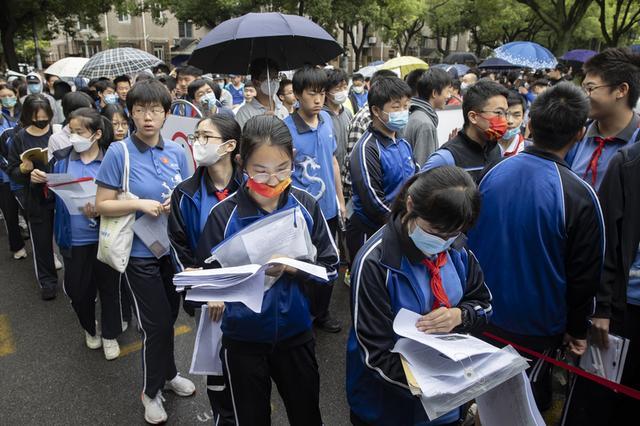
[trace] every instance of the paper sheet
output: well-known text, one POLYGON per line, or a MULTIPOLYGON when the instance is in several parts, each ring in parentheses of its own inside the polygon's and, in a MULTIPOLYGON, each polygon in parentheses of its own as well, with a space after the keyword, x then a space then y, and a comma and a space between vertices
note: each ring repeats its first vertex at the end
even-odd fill
POLYGON ((534 399, 529 381, 525 373, 523 372, 481 395, 476 398, 481 424, 484 426, 509 426, 513 425, 524 426, 545 426, 545 423, 538 409, 534 399))
POLYGON ((207 305, 202 305, 193 352, 191 365, 189 373, 200 375, 223 375, 222 366, 219 354, 220 354, 222 336, 221 325, 221 321, 215 322, 209 318, 209 311, 207 305))
POLYGON ((609 345, 608 349, 600 348, 593 344, 589 340, 587 349, 580 360, 580 368, 586 371, 619 383, 622 377, 629 344, 629 340, 613 334, 608 334, 609 345))
POLYGON ((88 203, 95 204, 97 186, 93 180, 88 180, 79 182, 73 182, 77 179, 72 176, 65 174, 48 174, 48 185, 58 185, 56 186, 49 186, 49 189, 62 199, 70 215, 81 215, 83 207, 88 203), (64 182, 72 182, 67 184, 64 182))
POLYGON ((472 336, 460 334, 427 334, 418 330, 416 324, 421 315, 406 309, 401 309, 394 320, 393 328, 397 335, 409 338, 431 347, 455 361, 465 360, 474 355, 494 353, 500 349, 472 336))
POLYGON ((186 292, 186 300, 200 302, 206 302, 214 300, 228 302, 240 302, 246 305, 248 308, 257 313, 261 313, 262 304, 264 293, 264 271, 260 270, 255 274, 243 280, 236 285, 224 287, 202 286, 194 287, 186 292))
POLYGON ((167 215, 161 214, 157 217, 146 214, 135 220, 132 228, 134 232, 153 254, 156 258, 160 258, 169 252, 170 243, 167 230, 168 224, 167 215))

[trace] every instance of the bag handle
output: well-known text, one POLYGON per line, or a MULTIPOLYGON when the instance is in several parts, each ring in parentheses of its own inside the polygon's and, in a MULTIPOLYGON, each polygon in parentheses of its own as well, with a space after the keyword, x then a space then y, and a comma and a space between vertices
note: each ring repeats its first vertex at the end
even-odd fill
POLYGON ((129 186, 130 170, 130 165, 129 152, 125 141, 118 141, 122 146, 124 150, 124 163, 122 183, 122 187, 125 194, 130 192, 129 186))

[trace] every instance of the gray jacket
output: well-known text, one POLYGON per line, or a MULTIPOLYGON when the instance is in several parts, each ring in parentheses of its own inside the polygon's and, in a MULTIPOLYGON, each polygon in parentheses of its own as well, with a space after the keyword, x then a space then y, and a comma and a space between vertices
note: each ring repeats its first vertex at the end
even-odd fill
POLYGON ((411 103, 409 121, 403 132, 403 136, 412 146, 414 158, 417 164, 422 167, 428 158, 434 151, 438 149, 438 136, 437 132, 438 118, 437 114, 431 105, 427 102, 418 98, 412 98, 411 103))

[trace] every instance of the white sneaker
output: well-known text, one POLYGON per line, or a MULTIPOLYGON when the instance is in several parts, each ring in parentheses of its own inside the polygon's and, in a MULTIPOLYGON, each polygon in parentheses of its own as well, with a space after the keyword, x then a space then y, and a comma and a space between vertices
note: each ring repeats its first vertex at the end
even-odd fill
POLYGON ((194 394, 196 389, 194 383, 188 379, 181 377, 178 372, 175 378, 165 383, 165 389, 172 391, 179 396, 185 397, 190 396, 194 394))
POLYGON ((106 360, 112 360, 117 358, 120 354, 120 350, 118 342, 116 339, 108 339, 102 338, 102 345, 104 353, 106 360))
POLYGON ((58 258, 58 256, 54 254, 54 262, 56 270, 60 270, 63 268, 63 264, 62 263, 58 258))
POLYGON ((126 321, 122 321, 121 324, 121 328, 122 332, 125 332, 128 328, 128 322, 126 321))
POLYGON ((27 253, 25 249, 26 248, 23 248, 19 250, 15 252, 14 251, 13 257, 16 261, 17 260, 23 259, 27 257, 27 253))
POLYGON ((22 215, 19 215, 19 220, 18 218, 19 223, 19 227, 23 230, 28 230, 28 226, 26 222, 26 221, 22 215))
POLYGON ((143 393, 142 398, 142 402, 145 408, 145 422, 152 424, 158 424, 166 422, 168 417, 166 412, 163 406, 163 403, 165 400, 162 395, 161 391, 158 391, 156 397, 152 399, 143 393))
POLYGON ((92 336, 87 332, 85 330, 85 338, 86 346, 90 349, 99 349, 102 345, 102 340, 100 335, 96 332, 96 336, 92 336))

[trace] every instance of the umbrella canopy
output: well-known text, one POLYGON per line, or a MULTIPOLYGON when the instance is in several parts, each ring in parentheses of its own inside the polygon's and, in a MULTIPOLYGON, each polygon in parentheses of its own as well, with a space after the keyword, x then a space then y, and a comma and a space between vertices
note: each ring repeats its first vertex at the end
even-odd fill
POLYGON ((498 58, 488 58, 478 66, 478 68, 485 69, 494 69, 499 70, 516 69, 521 68, 521 66, 513 64, 505 60, 498 58))
POLYGON ((441 64, 433 65, 432 68, 439 68, 451 73, 455 72, 458 77, 462 76, 467 73, 470 69, 470 67, 466 65, 462 64, 449 64, 443 63, 441 64))
POLYGON ((630 46, 630 49, 632 52, 640 54, 640 44, 636 44, 638 45, 634 45, 630 46))
POLYGON ((362 75, 365 77, 371 77, 379 68, 380 70, 380 65, 368 65, 354 72, 362 75))
POLYGON ((153 55, 138 49, 127 47, 106 50, 98 53, 91 57, 78 74, 81 77, 91 78, 108 77, 112 78, 121 75, 130 74, 134 74, 146 69, 149 69, 163 62, 153 55))
POLYGON ((446 56, 443 61, 444 63, 453 64, 463 64, 469 62, 471 62, 475 64, 478 63, 478 59, 473 53, 467 52, 453 52, 446 56))
POLYGON ((64 77, 75 78, 83 67, 89 60, 88 58, 80 57, 67 57, 57 61, 47 68, 43 73, 53 75, 60 77, 64 77))
POLYGON ((525 41, 518 41, 505 44, 495 49, 495 56, 513 64, 534 69, 553 68, 557 65, 557 61, 553 54, 547 49, 537 43, 525 41))
POLYGON ((300 16, 272 12, 268 13, 251 13, 222 22, 211 31, 202 39, 193 53, 188 63, 207 72, 230 74, 246 74, 252 61, 259 58, 268 58, 276 62, 281 70, 291 70, 306 65, 322 65, 343 53, 342 49, 332 36, 319 26, 308 19, 300 16))
POLYGON ((577 50, 572 50, 566 53, 560 58, 561 60, 578 62, 583 63, 585 62, 598 53, 592 50, 576 49, 577 50))
POLYGON ((381 65, 379 69, 397 70, 402 78, 403 77, 410 72, 416 69, 428 69, 429 67, 427 63, 418 58, 411 56, 400 56, 402 57, 397 57, 390 60, 381 65))

